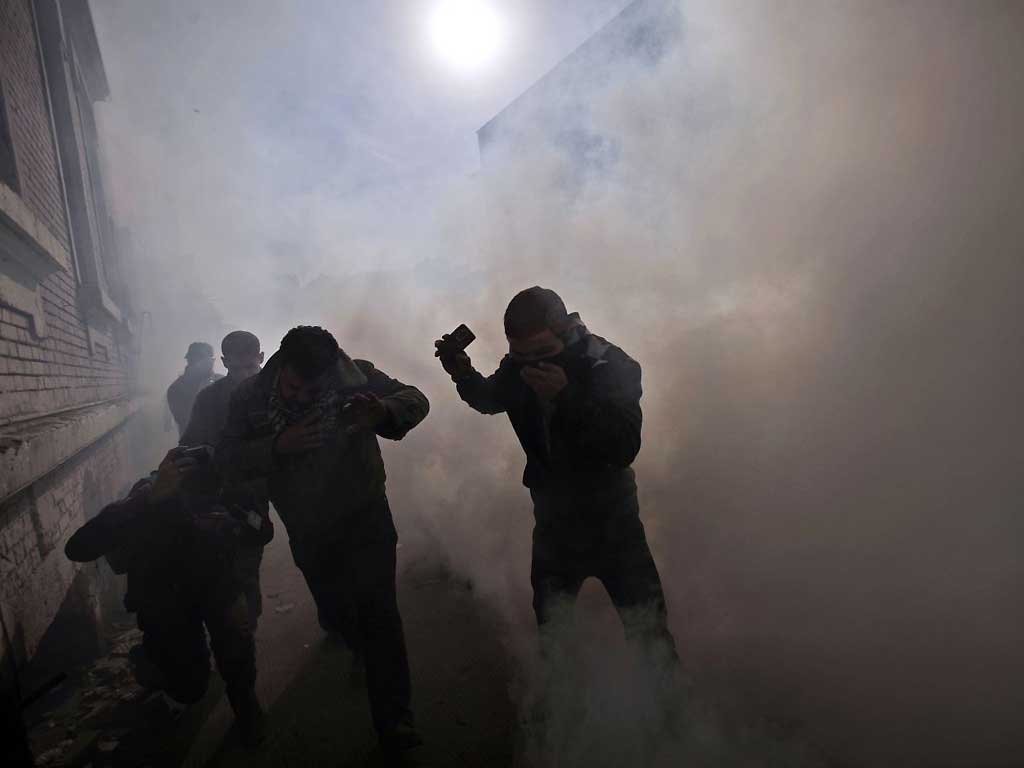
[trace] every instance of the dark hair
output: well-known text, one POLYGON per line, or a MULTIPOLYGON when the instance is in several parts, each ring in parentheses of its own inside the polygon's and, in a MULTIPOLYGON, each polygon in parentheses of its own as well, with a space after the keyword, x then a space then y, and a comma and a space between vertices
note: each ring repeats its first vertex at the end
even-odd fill
POLYGON ((221 349, 222 355, 226 357, 233 356, 258 355, 261 350, 260 340, 253 334, 249 332, 241 330, 237 330, 226 335, 221 342, 221 349))
POLYGON ((199 360, 209 358, 213 358, 214 354, 212 346, 204 342, 192 342, 189 346, 185 356, 186 361, 199 360))
POLYGON ((550 330, 556 334, 561 334, 568 324, 568 315, 564 302, 553 290, 535 286, 518 293, 509 303, 504 316, 504 329, 507 337, 521 339, 541 333, 545 330, 550 330))
POLYGON ((299 326, 290 330, 282 340, 280 350, 283 363, 291 366, 303 379, 310 380, 317 378, 337 362, 340 352, 339 345, 333 336, 325 329, 315 326, 299 326))

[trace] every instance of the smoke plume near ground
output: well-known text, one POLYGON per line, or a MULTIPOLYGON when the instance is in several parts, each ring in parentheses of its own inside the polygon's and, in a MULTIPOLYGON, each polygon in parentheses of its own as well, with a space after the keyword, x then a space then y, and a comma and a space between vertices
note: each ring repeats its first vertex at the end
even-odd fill
MULTIPOLYGON (((794 719, 831 754, 862 765, 1006 765, 1023 752, 1018 715, 1024 705, 1021 424, 1024 359, 1020 321, 1024 108, 1023 14, 1018 3, 701 3, 683 4, 684 35, 656 66, 628 62, 589 99, 590 129, 616 142, 617 162, 576 184, 571 159, 549 140, 550 126, 523 124, 529 150, 467 179, 370 200, 319 190, 240 193, 215 153, 201 158, 224 188, 187 217, 135 206, 134 237, 163 277, 150 295, 181 320, 153 329, 169 358, 196 336, 212 339, 235 326, 254 327, 270 349, 288 327, 302 321, 327 325, 348 351, 425 390, 432 415, 402 443, 386 449, 393 506, 405 541, 465 574, 508 615, 511 644, 527 658, 532 638, 528 575, 531 520, 528 496, 518 484, 523 460, 505 419, 469 413, 432 357, 432 339, 464 321, 481 337, 470 351, 479 369, 490 372, 503 354, 500 317, 508 298, 527 284, 553 286, 595 331, 623 347, 645 368, 645 442, 637 467, 645 525, 665 583, 673 630, 690 665, 781 719, 794 719), (210 247, 187 284, 173 271, 181 255, 161 246, 176 226, 210 247), (287 234, 272 248, 252 234, 273 231, 275 219, 287 234)), ((579 737, 642 738, 627 710, 601 709, 612 688, 631 681, 608 602, 588 584, 577 617, 599 640, 588 704, 601 727, 579 737)), ((179 178, 164 162, 166 135, 137 131, 130 112, 111 105, 106 134, 129 140, 138 170, 113 167, 117 195, 141 195, 149 177, 179 178)), ((561 747, 572 750, 574 734, 559 734, 561 747)))

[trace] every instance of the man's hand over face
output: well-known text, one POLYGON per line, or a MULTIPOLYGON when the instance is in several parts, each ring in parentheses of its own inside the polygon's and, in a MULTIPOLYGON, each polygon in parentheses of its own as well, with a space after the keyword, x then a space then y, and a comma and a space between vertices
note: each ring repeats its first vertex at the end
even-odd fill
POLYGON ((352 434, 363 429, 372 431, 386 419, 388 414, 386 406, 377 396, 371 393, 361 393, 353 396, 344 406, 343 411, 349 421, 346 432, 352 434))
POLYGON ((186 458, 181 456, 181 449, 175 448, 168 452, 159 466, 156 479, 151 487, 147 498, 150 504, 158 504, 168 500, 180 490, 184 478, 198 467, 198 461, 193 458, 186 458))
POLYGON ((310 451, 323 446, 324 438, 320 423, 322 414, 315 410, 301 421, 287 428, 281 432, 274 445, 275 452, 280 455, 294 455, 310 451))
POLYGON ((546 402, 552 401, 567 386, 568 382, 564 369, 551 363, 540 362, 535 366, 525 366, 520 373, 522 379, 536 394, 539 399, 546 402))

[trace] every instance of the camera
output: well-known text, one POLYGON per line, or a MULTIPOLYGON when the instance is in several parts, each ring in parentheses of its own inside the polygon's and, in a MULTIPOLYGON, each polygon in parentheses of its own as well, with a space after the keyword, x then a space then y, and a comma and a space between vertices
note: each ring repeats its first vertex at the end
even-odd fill
POLYGON ((211 463, 215 449, 209 445, 197 445, 199 446, 187 447, 180 451, 177 458, 186 458, 195 460, 201 466, 205 466, 211 463))

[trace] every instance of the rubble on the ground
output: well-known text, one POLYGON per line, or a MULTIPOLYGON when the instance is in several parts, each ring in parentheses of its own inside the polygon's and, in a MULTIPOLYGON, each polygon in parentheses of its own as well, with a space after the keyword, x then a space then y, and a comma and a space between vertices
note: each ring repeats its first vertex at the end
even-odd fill
POLYGON ((129 656, 130 649, 142 641, 142 633, 132 625, 115 625, 113 634, 108 639, 109 654, 97 660, 44 700, 40 706, 45 710, 29 723, 29 737, 37 766, 44 768, 119 768, 123 766, 141 767, 150 762, 146 752, 153 747, 148 736, 172 726, 182 709, 159 691, 147 690, 137 683, 129 656))

